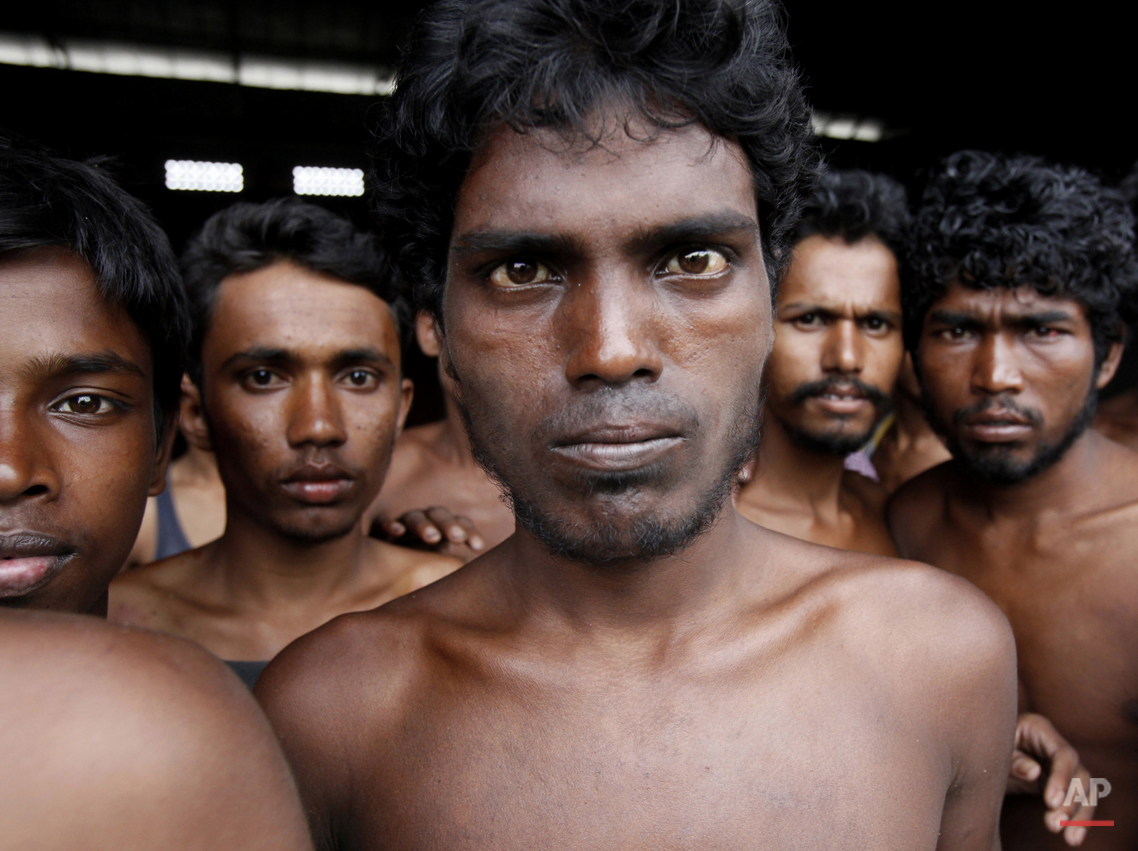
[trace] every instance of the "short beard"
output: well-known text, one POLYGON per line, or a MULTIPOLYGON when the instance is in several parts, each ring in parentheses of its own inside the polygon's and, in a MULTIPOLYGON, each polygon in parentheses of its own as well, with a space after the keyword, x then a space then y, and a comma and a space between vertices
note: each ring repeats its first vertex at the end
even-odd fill
MULTIPOLYGON (((1040 444, 1032 458, 1025 461, 1015 459, 1005 444, 998 444, 979 454, 968 454, 954 435, 963 420, 979 410, 995 406, 995 399, 955 412, 953 416, 954 430, 947 430, 937 419, 928 402, 924 401, 926 417, 933 428, 941 437, 956 462, 970 475, 984 484, 999 486, 1017 485, 1038 475, 1056 463, 1086 430, 1093 420, 1097 409, 1098 392, 1091 390, 1083 407, 1062 437, 1057 442, 1040 444)), ((1043 421, 1038 411, 1024 409, 1005 399, 999 401, 1000 407, 1015 409, 1030 419, 1034 425, 1043 421)))
MULTIPOLYGON (((800 428, 794 423, 778 418, 780 424, 795 445, 813 454, 837 456, 846 456, 861 449, 870 439, 877 424, 891 408, 891 398, 878 388, 854 378, 841 378, 835 376, 801 385, 787 398, 790 405, 800 405, 810 398, 823 395, 839 385, 856 386, 874 407, 876 414, 874 421, 864 432, 852 434, 837 432, 811 432, 800 428)), ((840 421, 846 418, 837 417, 840 421)))
MULTIPOLYGON (((759 381, 752 395, 736 408, 728 439, 731 451, 712 487, 702 494, 692 511, 681 517, 664 517, 645 514, 628 521, 589 525, 571 524, 545 511, 512 484, 489 448, 492 444, 510 439, 498 429, 486 434, 480 433, 462 396, 462 383, 451 369, 456 386, 458 404, 474 458, 500 488, 503 501, 511 507, 519 524, 554 555, 595 567, 614 567, 629 561, 651 561, 673 556, 685 550, 714 526, 729 498, 737 487, 739 472, 756 454, 761 441, 761 409, 765 393, 759 381)), ((619 494, 655 477, 649 469, 590 478, 591 493, 619 494)))

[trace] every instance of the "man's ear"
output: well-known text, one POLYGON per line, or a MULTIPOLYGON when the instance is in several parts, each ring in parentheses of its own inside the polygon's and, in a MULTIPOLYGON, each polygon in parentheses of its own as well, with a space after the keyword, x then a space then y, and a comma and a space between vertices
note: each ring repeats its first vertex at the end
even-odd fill
POLYGON ((413 397, 414 386, 411 379, 404 377, 401 382, 401 388, 400 405, 396 420, 395 437, 398 438, 402 433, 407 415, 408 415, 413 397))
POLYGON ((160 495, 167 488, 167 479, 166 475, 170 460, 175 437, 178 432, 179 418, 176 414, 165 418, 163 432, 158 441, 154 469, 154 474, 148 492, 148 496, 153 497, 160 495))
POLYGON ((203 399, 199 388, 187 375, 182 378, 181 423, 181 429, 188 443, 201 450, 208 451, 213 451, 212 442, 204 412, 203 399))
POLYGON ((424 354, 430 357, 438 357, 440 350, 440 336, 436 320, 432 315, 425 311, 419 311, 416 317, 415 333, 420 348, 424 354))
POLYGON ((1111 343, 1105 358, 1099 368, 1095 383, 1096 389, 1100 390, 1106 386, 1114 376, 1118 369, 1125 346, 1124 340, 1111 343))

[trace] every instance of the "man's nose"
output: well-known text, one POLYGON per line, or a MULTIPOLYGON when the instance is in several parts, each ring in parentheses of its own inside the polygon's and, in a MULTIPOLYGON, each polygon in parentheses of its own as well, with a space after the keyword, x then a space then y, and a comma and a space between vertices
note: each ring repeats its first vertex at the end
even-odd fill
POLYGON ((290 445, 295 447, 310 444, 322 446, 343 444, 348 438, 337 393, 329 380, 322 375, 301 377, 291 395, 287 438, 290 445))
POLYGON ((611 277, 572 284, 562 303, 557 321, 561 330, 558 336, 569 349, 565 375, 572 386, 588 389, 592 386, 621 385, 634 380, 655 381, 661 374, 663 363, 658 332, 658 314, 660 307, 650 287, 637 280, 611 277))
POLYGON ((1015 346, 1000 334, 984 335, 974 352, 971 382, 974 390, 991 395, 1010 392, 1020 392, 1023 388, 1023 376, 1017 359, 1015 346))
POLYGON ((0 409, 0 504, 11 504, 24 499, 38 499, 46 501, 56 498, 60 490, 60 478, 54 467, 49 435, 38 433, 32 418, 15 411, 0 409))
POLYGON ((824 372, 845 374, 852 373, 860 373, 864 364, 864 341, 855 321, 847 319, 839 319, 828 328, 822 358, 822 368, 824 372))

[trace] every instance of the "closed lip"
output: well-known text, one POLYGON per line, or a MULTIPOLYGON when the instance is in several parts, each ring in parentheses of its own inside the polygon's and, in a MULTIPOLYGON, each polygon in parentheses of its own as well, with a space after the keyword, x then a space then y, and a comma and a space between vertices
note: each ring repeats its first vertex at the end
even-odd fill
POLYGON ((1009 409, 992 409, 975 414, 965 420, 963 430, 968 437, 983 443, 999 443, 1016 442, 1025 438, 1032 431, 1032 422, 1022 414, 1009 409))
POLYGON ((973 415, 966 420, 966 424, 971 425, 1030 425, 1029 419, 1018 412, 1008 409, 990 409, 973 415))
POLYGON ((637 423, 633 424, 609 424, 592 427, 555 440, 551 444, 552 452, 573 463, 600 471, 616 472, 636 469, 651 463, 683 443, 685 439, 681 431, 670 425, 637 423))
POLYGON ((349 492, 355 482, 355 477, 336 465, 315 465, 309 464, 296 469, 281 480, 282 487, 293 498, 308 504, 326 504, 336 502, 349 492))
POLYGON ((23 596, 36 590, 51 581, 76 554, 76 548, 67 542, 49 535, 31 531, 18 530, 0 533, 0 598, 23 596))

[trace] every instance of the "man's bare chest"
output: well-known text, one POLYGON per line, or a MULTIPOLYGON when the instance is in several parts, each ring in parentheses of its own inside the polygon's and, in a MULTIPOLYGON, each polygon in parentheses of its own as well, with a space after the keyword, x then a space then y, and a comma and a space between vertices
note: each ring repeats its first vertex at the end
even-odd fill
POLYGON ((399 769, 376 771, 349 822, 357 827, 346 848, 528 849, 542 846, 581 849, 802 848, 934 848, 950 773, 942 747, 881 691, 854 682, 789 673, 769 679, 767 693, 742 695, 718 688, 632 689, 627 694, 612 686, 554 696, 517 694, 492 702, 476 701, 427 709, 405 728, 406 740, 380 748, 383 766, 398 758, 399 769))
POLYGON ((969 579, 997 603, 1009 620, 1016 638, 1019 675, 1029 703, 1021 709, 1039 712, 1050 718, 1075 744, 1138 742, 1138 723, 1127 720, 1129 706, 1138 705, 1138 570, 1124 554, 1117 534, 1088 535, 1084 529, 1048 529, 1037 535, 1011 534, 992 530, 971 534, 959 529, 945 533, 935 551, 938 565, 969 579))

